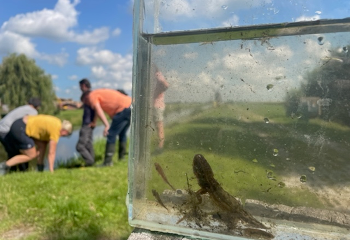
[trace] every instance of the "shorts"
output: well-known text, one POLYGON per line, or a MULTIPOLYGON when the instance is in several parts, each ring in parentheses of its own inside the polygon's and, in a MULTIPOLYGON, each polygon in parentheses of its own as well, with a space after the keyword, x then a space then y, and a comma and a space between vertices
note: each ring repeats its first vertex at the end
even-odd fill
POLYGON ((26 125, 23 121, 22 119, 17 119, 12 125, 9 132, 4 139, 6 142, 10 152, 11 152, 11 155, 16 155, 20 154, 20 150, 26 150, 35 147, 35 144, 33 139, 26 135, 25 131, 26 129, 26 125))
POLYGON ((154 110, 153 115, 155 123, 156 122, 162 122, 164 119, 164 113, 165 109, 164 108, 160 108, 154 107, 153 112, 154 110))

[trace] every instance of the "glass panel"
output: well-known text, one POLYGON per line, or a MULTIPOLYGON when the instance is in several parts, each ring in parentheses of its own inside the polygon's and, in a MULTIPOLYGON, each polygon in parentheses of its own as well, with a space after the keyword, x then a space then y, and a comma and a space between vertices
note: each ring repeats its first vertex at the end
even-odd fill
POLYGON ((214 28, 199 30, 149 34, 141 29, 144 10, 142 3, 135 1, 136 18, 134 42, 136 55, 134 59, 132 140, 129 182, 129 221, 132 226, 199 237, 224 239, 349 239, 350 215, 349 205, 350 193, 350 165, 348 159, 350 140, 350 79, 348 50, 350 46, 350 19, 327 20, 226 28, 214 28))
POLYGON ((314 21, 322 19, 339 19, 349 17, 349 13, 350 5, 349 1, 301 0, 284 0, 280 1, 266 0, 251 0, 247 1, 241 0, 146 0, 143 9, 145 13, 143 25, 143 32, 148 33, 170 32, 171 31, 207 29, 221 27, 231 27, 291 22, 310 21, 314 21))

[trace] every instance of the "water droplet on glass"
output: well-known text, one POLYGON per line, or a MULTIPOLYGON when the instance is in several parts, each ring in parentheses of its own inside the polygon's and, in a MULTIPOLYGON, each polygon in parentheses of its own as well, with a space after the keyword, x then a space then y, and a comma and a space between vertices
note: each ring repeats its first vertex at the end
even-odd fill
POLYGON ((267 90, 271 90, 274 86, 273 84, 269 84, 266 86, 267 90))
POLYGON ((267 123, 269 123, 269 119, 268 118, 264 118, 264 122, 267 123))
POLYGON ((278 187, 282 188, 285 187, 285 183, 281 182, 279 182, 278 185, 278 187))
POLYGON ((348 49, 345 45, 345 47, 343 47, 343 51, 346 53, 348 53, 348 49))
POLYGON ((312 172, 316 171, 315 170, 315 167, 311 166, 307 168, 312 172))
POLYGON ((279 153, 278 149, 273 149, 273 156, 278 156, 278 151, 279 153))
POLYGON ((300 182, 305 183, 307 180, 306 175, 302 175, 300 178, 300 182))
POLYGON ((316 11, 315 13, 319 15, 323 12, 320 11, 316 11))
POLYGON ((252 162, 257 163, 259 161, 257 159, 253 159, 252 162))
POLYGON ((222 5, 221 8, 225 10, 229 7, 226 5, 222 5))
POLYGON ((273 176, 273 172, 271 171, 267 171, 267 178, 271 180, 275 180, 274 181, 276 180, 275 176, 273 176))
POLYGON ((323 37, 319 37, 317 38, 318 42, 319 45, 323 45, 324 43, 324 38, 323 37))

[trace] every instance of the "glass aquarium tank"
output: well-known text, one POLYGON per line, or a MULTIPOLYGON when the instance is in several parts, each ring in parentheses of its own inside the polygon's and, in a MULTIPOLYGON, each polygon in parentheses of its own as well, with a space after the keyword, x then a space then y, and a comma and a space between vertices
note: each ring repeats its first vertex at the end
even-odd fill
POLYGON ((210 239, 271 239, 340 240, 350 239, 350 53, 350 1, 300 0, 257 0, 249 1, 219 0, 177 0, 134 0, 134 47, 132 125, 129 164, 128 218, 132 226, 157 231, 210 239))

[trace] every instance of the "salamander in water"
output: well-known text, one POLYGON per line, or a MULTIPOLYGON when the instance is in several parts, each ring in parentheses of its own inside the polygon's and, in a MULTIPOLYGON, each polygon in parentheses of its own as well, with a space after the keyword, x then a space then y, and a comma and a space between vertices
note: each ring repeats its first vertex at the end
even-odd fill
POLYGON ((230 217, 234 219, 232 223, 236 223, 239 219, 244 222, 253 227, 267 229, 269 228, 257 220, 249 213, 243 209, 243 207, 239 201, 224 190, 214 177, 214 174, 211 167, 203 155, 199 154, 195 154, 193 161, 193 171, 196 178, 201 189, 197 191, 197 194, 203 194, 208 193, 211 199, 215 205, 230 217))

